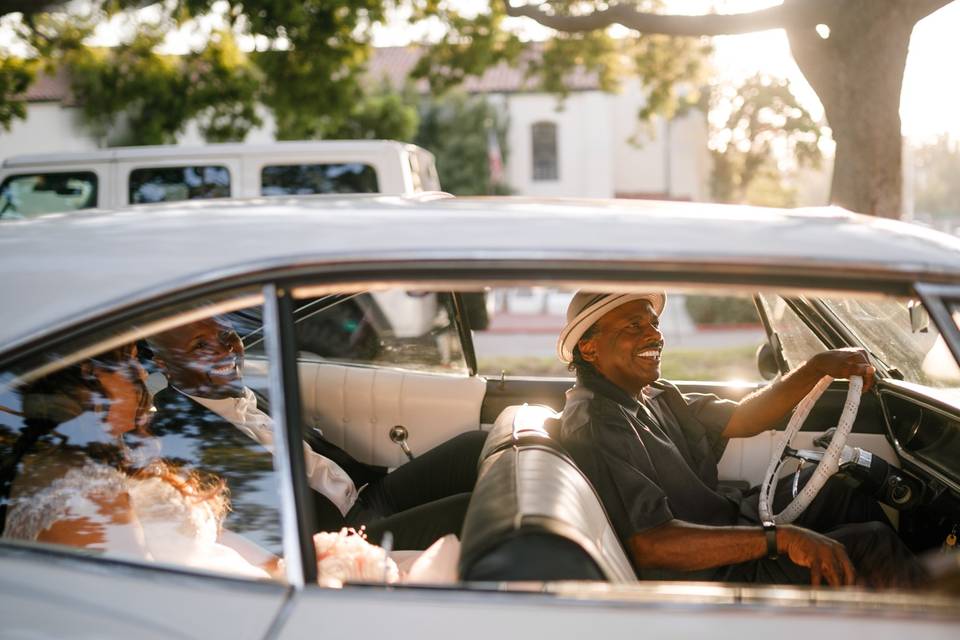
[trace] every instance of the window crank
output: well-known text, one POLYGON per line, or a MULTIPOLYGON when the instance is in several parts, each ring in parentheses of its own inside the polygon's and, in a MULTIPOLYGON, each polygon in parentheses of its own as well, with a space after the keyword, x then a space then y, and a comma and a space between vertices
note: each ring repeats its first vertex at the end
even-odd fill
POLYGON ((389 437, 391 441, 399 446, 409 460, 413 460, 414 456, 407 443, 408 431, 403 425, 396 425, 389 430, 389 437))

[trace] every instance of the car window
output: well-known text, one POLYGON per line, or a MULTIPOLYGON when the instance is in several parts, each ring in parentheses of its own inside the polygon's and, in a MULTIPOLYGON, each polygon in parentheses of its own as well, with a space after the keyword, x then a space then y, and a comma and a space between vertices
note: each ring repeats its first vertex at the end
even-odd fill
POLYGON ((247 376, 240 340, 225 310, 242 302, 229 300, 190 309, 189 321, 181 320, 183 309, 150 317, 150 321, 112 327, 100 337, 126 336, 96 347, 78 343, 51 350, 16 368, 0 373, 0 447, 2 451, 2 481, 3 539, 38 542, 119 559, 197 569, 252 579, 278 578, 282 555, 278 473, 274 467, 272 431, 266 377, 270 363, 262 356, 247 376), (162 322, 162 331, 148 328, 162 322))
POLYGON ((276 195, 302 195, 332 193, 378 193, 379 189, 376 171, 371 165, 360 163, 312 163, 300 164, 268 165, 261 170, 261 195, 269 196, 276 195))
POLYGON ((826 349, 825 345, 789 306, 782 297, 770 294, 760 294, 759 298, 772 329, 779 339, 783 356, 789 370, 793 370, 805 362, 814 355, 826 349))
POLYGON ((960 369, 935 325, 931 322, 921 328, 915 328, 911 322, 909 306, 910 300, 889 298, 879 299, 844 299, 826 298, 822 301, 874 356, 880 359, 887 368, 894 368, 905 381, 933 388, 960 390, 960 369))
POLYGON ((29 217, 47 213, 69 211, 94 207, 98 206, 98 183, 96 174, 92 172, 57 172, 53 173, 20 174, 7 177, 0 186, 0 219, 13 219, 29 217))
MULTIPOLYGON (((753 302, 748 296, 724 296, 671 293, 660 321, 665 343, 662 364, 662 377, 674 380, 732 381, 757 381, 761 380, 756 364, 755 351, 765 339, 753 302)), ((495 288, 487 292, 484 325, 471 320, 479 372, 496 378, 501 375, 532 376, 538 375, 573 376, 555 354, 557 338, 565 322, 565 314, 573 292, 549 287, 495 288)))
POLYGON ((230 197, 230 172, 225 166, 208 165, 198 166, 140 168, 131 171, 128 184, 129 200, 130 204, 168 202, 175 201, 230 197))
MULTIPOLYGON (((451 294, 397 289, 336 295, 305 296, 298 300, 294 316, 298 349, 301 359, 324 360, 354 364, 377 365, 422 371, 435 371, 449 373, 465 373, 467 369, 456 325, 451 294)), ((262 354, 265 347, 259 314, 250 312, 235 314, 234 322, 242 329, 248 354, 262 354)))

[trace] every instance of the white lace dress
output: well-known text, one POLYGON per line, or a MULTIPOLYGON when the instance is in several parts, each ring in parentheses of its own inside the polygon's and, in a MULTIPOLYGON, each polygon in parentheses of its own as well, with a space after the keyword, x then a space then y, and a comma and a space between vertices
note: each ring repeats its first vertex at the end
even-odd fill
POLYGON ((84 521, 84 529, 90 533, 85 548, 101 550, 107 554, 252 577, 269 577, 266 571, 252 564, 232 548, 219 542, 221 521, 209 504, 184 497, 176 488, 160 478, 135 479, 112 467, 89 461, 36 490, 20 490, 11 500, 3 536, 35 541, 39 534, 61 520, 84 521))

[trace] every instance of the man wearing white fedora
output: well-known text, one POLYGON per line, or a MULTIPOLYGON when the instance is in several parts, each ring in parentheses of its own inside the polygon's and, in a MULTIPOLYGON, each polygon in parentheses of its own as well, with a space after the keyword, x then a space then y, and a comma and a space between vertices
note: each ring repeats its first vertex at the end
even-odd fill
MULTIPOLYGON (((923 578, 922 570, 891 528, 877 502, 832 477, 793 526, 760 521, 757 490, 741 492, 718 485, 717 465, 728 439, 753 436, 773 427, 826 375, 838 378, 862 375, 865 392, 873 385, 874 369, 861 351, 837 350, 820 353, 789 374, 738 403, 705 394, 682 394, 674 385, 659 379, 663 338, 658 321, 667 300, 664 293, 613 294, 580 292, 573 297, 557 344, 558 356, 577 373, 577 385, 567 392, 560 440, 596 489, 639 577, 785 583, 828 583, 833 586, 857 583, 873 586, 911 586, 923 578)), ((788 496, 779 490, 773 507, 788 496)))

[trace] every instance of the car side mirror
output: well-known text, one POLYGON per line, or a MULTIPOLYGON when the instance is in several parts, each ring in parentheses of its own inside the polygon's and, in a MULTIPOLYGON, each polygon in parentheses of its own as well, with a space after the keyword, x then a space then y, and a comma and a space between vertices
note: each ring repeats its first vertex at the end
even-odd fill
POLYGON ((780 373, 772 346, 768 342, 764 342, 756 349, 756 358, 758 370, 761 376, 765 380, 772 380, 780 373))
POLYGON ((919 300, 910 300, 907 306, 909 314, 911 329, 912 333, 927 333, 929 329, 930 318, 928 313, 919 300))

